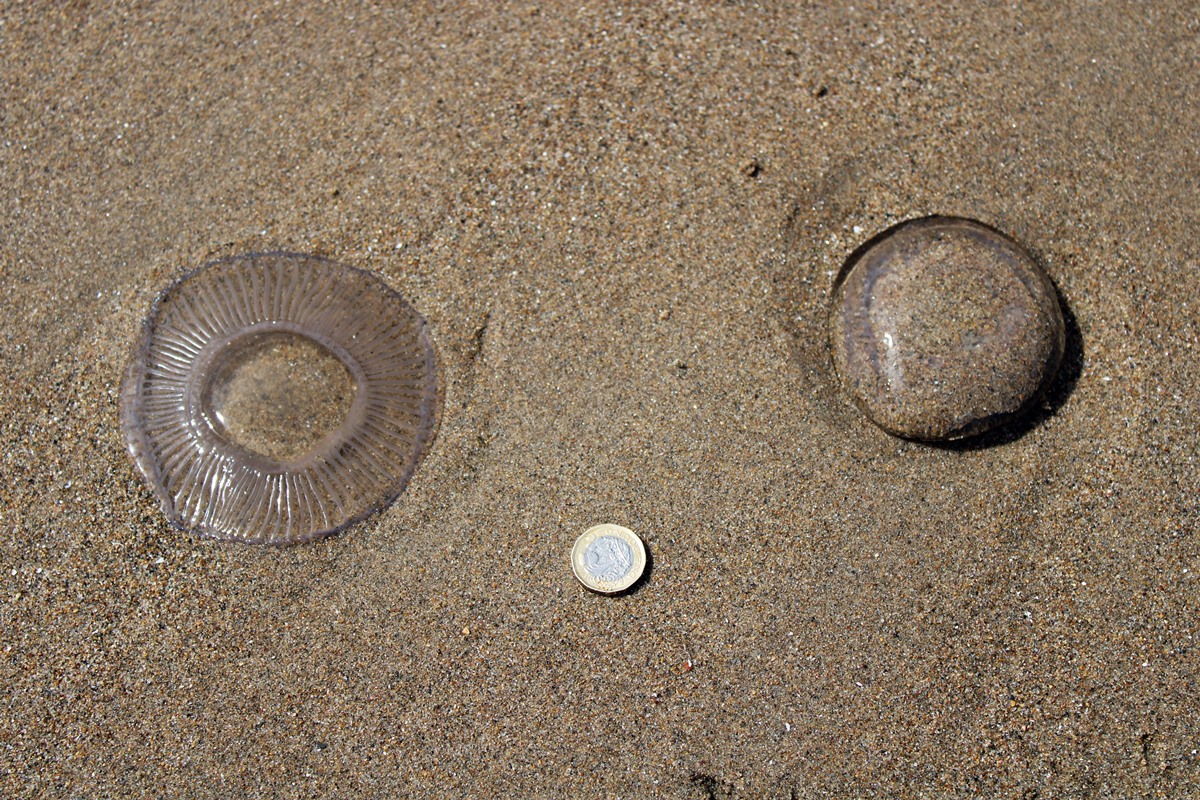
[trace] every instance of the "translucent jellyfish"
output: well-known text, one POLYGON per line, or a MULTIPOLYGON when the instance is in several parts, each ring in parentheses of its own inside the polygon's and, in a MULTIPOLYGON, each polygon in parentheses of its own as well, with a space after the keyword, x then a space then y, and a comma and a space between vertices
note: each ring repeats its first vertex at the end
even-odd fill
POLYGON ((424 319, 401 297, 372 274, 315 256, 274 253, 239 256, 205 265, 166 289, 156 300, 126 376, 122 394, 122 421, 130 452, 173 525, 213 538, 265 544, 294 544, 329 535, 390 504, 403 490, 434 437, 440 405, 435 354, 424 319))
POLYGON ((872 421, 894 435, 921 440, 950 440, 978 434, 1008 422, 1023 413, 1044 390, 1061 362, 1065 341, 1064 320, 1055 289, 1047 275, 1025 249, 996 229, 969 219, 935 216, 901 223, 866 242, 848 260, 834 295, 830 324, 830 343, 834 366, 851 398, 872 421))

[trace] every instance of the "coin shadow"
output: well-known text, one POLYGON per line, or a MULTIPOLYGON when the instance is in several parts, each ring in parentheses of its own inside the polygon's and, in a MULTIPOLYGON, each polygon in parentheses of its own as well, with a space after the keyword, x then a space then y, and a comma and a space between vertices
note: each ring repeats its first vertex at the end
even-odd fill
POLYGON ((654 569, 654 557, 650 547, 644 547, 646 560, 642 574, 635 583, 621 594, 621 596, 634 596, 640 593, 646 585, 654 569))
POLYGON ((1017 441, 1055 415, 1074 391, 1086 363, 1084 342, 1078 321, 1070 305, 1056 284, 1051 281, 1063 316, 1065 332, 1064 352, 1058 369, 1046 386, 1032 401, 1027 412, 999 428, 965 439, 948 442, 925 442, 928 446, 950 451, 968 452, 991 448, 1017 441))

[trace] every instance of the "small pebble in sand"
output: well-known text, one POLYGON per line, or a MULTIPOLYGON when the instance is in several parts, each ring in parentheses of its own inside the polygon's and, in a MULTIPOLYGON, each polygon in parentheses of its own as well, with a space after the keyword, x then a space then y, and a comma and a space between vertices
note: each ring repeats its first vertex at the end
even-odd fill
POLYGON ((130 451, 173 525, 211 537, 255 543, 292 544, 328 535, 390 503, 404 488, 433 437, 439 400, 434 352, 423 320, 409 304, 372 274, 317 257, 277 253, 235 257, 204 266, 168 288, 155 302, 122 390, 122 419, 130 451))
POLYGON ((574 574, 586 589, 602 594, 617 594, 628 589, 636 583, 642 575, 647 561, 645 548, 641 539, 629 529, 615 524, 601 524, 588 529, 576 541, 573 547, 571 561, 574 574))
POLYGON ((835 369, 856 405, 877 425, 896 436, 928 441, 951 440, 982 433, 1010 421, 1026 410, 1045 388, 1062 360, 1065 338, 1064 321, 1055 290, 1048 276, 1019 244, 993 228, 969 219, 935 216, 901 223, 866 242, 850 256, 836 286, 830 323, 830 343, 835 369))

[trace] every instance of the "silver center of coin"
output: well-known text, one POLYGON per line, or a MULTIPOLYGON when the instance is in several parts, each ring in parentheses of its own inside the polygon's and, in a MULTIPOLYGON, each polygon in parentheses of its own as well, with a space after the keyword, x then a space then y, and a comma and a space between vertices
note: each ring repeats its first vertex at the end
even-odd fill
POLYGON ((603 581, 617 581, 624 577, 632 567, 634 558, 633 550, 627 542, 615 536, 602 536, 589 544, 584 555, 584 562, 588 571, 595 579, 603 581))

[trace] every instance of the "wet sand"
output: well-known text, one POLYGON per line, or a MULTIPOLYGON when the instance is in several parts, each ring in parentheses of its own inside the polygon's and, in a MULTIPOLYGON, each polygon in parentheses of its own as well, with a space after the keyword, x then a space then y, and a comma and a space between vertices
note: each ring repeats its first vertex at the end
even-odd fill
POLYGON ((664 7, 504 5, 379 7, 287 4, 262 10, 13 6, 0 11, 0 359, 0 789, 11 797, 1171 797, 1200 793, 1200 592, 1197 272, 1200 267, 1200 13, 1182 2, 981 9, 736 3, 664 7), (378 273, 428 319, 446 394, 438 437, 404 495, 390 509, 328 541, 284 550, 199 540, 171 529, 127 456, 118 423, 119 381, 154 295, 181 274, 215 257, 267 249, 315 253, 378 273), (945 448, 900 441, 872 426, 841 391, 830 367, 825 324, 835 275, 855 246, 900 220, 934 213, 982 219, 1027 246, 1054 281, 1068 311, 1067 355, 1058 381, 1031 420, 998 436, 945 448), (615 599, 588 594, 571 575, 569 549, 580 532, 601 521, 629 526, 645 539, 653 565, 635 592, 615 599))

